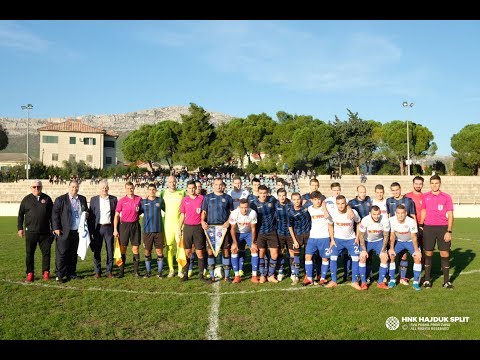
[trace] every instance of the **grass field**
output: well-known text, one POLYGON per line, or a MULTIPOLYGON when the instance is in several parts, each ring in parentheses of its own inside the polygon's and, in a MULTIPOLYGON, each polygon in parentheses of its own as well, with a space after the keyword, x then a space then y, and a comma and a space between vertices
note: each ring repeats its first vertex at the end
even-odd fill
MULTIPOLYGON (((390 290, 377 289, 374 285, 367 291, 360 292, 348 286, 327 289, 317 286, 290 286, 291 280, 287 279, 278 284, 252 284, 248 279, 239 284, 228 284, 223 281, 212 285, 204 285, 195 278, 182 284, 178 278, 164 278, 135 279, 132 274, 132 256, 128 252, 126 274, 124 279, 94 279, 93 255, 89 250, 86 260, 78 262, 78 274, 83 278, 59 285, 53 280, 46 282, 39 280, 41 267, 40 251, 37 247, 35 265, 37 280, 31 284, 25 284, 25 244, 16 234, 16 217, 0 217, 0 339, 96 340, 119 339, 159 340, 168 339, 222 339, 226 340, 283 339, 340 339, 344 340, 383 339, 480 339, 480 260, 475 256, 480 250, 480 227, 478 219, 459 219, 455 220, 451 265, 451 273, 455 288, 451 290, 441 288, 442 281, 437 251, 434 257, 433 288, 417 292, 410 287, 400 285, 390 290), (433 328, 419 317, 448 317, 447 331, 433 328), (393 316, 401 321, 397 330, 387 330, 386 319, 393 316), (468 322, 451 321, 450 317, 469 317, 468 322), (417 317, 416 324, 401 317, 417 317)), ((54 254, 50 265, 54 271, 54 254)))

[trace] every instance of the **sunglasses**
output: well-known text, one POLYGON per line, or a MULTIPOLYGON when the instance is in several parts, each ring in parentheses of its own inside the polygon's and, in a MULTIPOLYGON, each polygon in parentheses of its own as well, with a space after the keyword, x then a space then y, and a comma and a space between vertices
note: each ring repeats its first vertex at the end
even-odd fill
POLYGON ((38 188, 38 189, 42 187, 43 186, 32 186, 32 188, 38 188))

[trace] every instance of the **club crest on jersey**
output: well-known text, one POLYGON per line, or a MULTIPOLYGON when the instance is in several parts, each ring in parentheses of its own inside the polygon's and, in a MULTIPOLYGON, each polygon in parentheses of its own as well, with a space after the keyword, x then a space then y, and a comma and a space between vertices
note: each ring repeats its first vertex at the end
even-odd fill
POLYGON ((224 199, 222 199, 222 202, 225 203, 227 201, 224 199))
POLYGON ((43 204, 47 203, 46 202, 45 199, 42 199, 41 202, 43 204))
POLYGON ((160 203, 156 203, 156 207, 160 207, 160 203))
POLYGON ((443 205, 442 204, 438 204, 438 209, 440 212, 443 208, 443 205))
POLYGON ((270 207, 271 209, 272 205, 271 203, 270 203, 268 203, 268 207, 270 207))
POLYGON ((139 212, 139 206, 136 206, 135 209, 136 212, 139 212))
POLYGON ((197 208, 196 211, 197 214, 200 214, 201 212, 201 208, 197 208))

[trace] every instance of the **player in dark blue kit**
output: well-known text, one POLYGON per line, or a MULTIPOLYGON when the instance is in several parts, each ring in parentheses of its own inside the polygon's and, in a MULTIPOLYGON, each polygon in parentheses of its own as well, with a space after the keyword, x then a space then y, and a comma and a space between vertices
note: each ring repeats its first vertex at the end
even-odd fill
POLYGON ((275 277, 275 272, 277 263, 279 242, 276 229, 276 206, 278 202, 273 196, 267 196, 268 188, 264 185, 260 185, 258 189, 258 199, 254 199, 250 206, 254 210, 257 212, 257 234, 256 241, 259 251, 259 259, 260 283, 264 283, 268 280, 269 282, 278 283, 278 281, 275 277), (268 279, 266 276, 266 265, 264 257, 268 246, 270 253, 270 261, 268 265, 268 279))
POLYGON ((294 192, 291 197, 293 206, 288 212, 289 230, 293 242, 290 244, 289 249, 292 249, 294 254, 293 271, 295 277, 292 282, 292 285, 296 285, 299 281, 300 261, 300 255, 301 247, 306 245, 308 240, 311 227, 311 218, 306 206, 302 206, 301 196, 298 192, 294 192))

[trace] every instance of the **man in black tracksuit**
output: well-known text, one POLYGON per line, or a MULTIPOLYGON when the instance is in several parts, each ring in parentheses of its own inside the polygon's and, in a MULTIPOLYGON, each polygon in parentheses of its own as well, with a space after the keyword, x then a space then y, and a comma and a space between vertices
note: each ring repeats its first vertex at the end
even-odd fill
POLYGON ((26 282, 30 282, 34 281, 34 255, 38 243, 42 253, 42 274, 44 280, 48 280, 50 273, 51 246, 53 239, 51 224, 51 219, 53 204, 52 199, 46 194, 42 193, 42 182, 38 180, 33 180, 31 186, 31 194, 24 197, 20 205, 18 216, 17 225, 19 238, 25 236, 26 252, 26 271, 27 275, 26 282))

